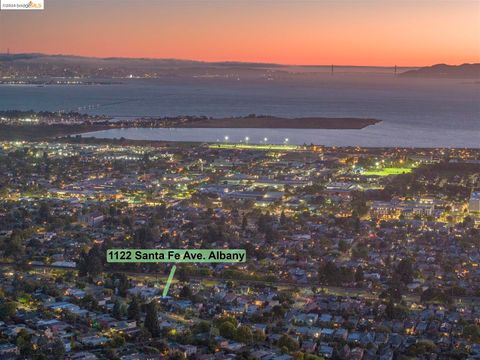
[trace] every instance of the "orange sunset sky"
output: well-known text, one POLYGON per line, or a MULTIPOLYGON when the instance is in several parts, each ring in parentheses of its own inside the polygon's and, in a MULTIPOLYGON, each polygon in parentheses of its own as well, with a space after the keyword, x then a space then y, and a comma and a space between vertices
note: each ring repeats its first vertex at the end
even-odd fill
POLYGON ((112 56, 192 59, 210 61, 248 61, 293 64, 381 65, 420 66, 441 63, 457 64, 467 62, 480 62, 480 1, 408 0, 328 0, 217 0, 213 1, 153 0, 105 0, 101 1, 83 0, 45 0, 45 11, 0 11, 0 52, 6 52, 8 47, 12 53, 35 52, 106 57, 112 56))

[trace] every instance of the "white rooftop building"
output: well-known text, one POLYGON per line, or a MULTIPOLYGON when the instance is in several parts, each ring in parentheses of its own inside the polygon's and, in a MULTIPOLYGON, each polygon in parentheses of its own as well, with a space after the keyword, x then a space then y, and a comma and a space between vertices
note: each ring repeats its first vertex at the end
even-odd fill
POLYGON ((480 191, 475 191, 477 192, 472 192, 469 202, 469 211, 472 212, 480 212, 480 191))

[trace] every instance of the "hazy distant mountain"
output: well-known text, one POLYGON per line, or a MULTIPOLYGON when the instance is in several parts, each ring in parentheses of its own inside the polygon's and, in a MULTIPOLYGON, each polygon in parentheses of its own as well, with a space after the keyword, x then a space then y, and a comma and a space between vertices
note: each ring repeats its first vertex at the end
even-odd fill
POLYGON ((118 77, 151 77, 174 76, 226 76, 230 74, 230 76, 260 73, 264 73, 266 69, 277 69, 280 65, 270 64, 227 62, 205 62, 188 60, 168 59, 128 58, 97 58, 63 55, 27 54, 0 54, 0 76, 14 76, 69 77, 101 77, 105 78, 118 77))
POLYGON ((0 62, 7 62, 41 63, 60 64, 72 63, 81 64, 94 64, 99 65, 103 64, 113 66, 121 65, 134 67, 139 65, 146 66, 189 66, 193 65, 204 66, 214 65, 229 66, 237 66, 235 65, 268 67, 279 66, 275 64, 244 62, 208 62, 191 60, 187 60, 164 58, 134 58, 112 57, 101 58, 95 57, 89 57, 70 55, 52 55, 37 53, 5 54, 0 53, 0 62))
MULTIPOLYGON (((247 78, 273 80, 287 77, 310 79, 316 75, 331 74, 331 65, 307 66, 292 66, 268 63, 238 62, 233 61, 217 62, 211 62, 171 59, 127 58, 110 57, 106 58, 98 58, 64 55, 26 54, 0 54, 0 77, 10 78, 35 77, 45 78, 54 77, 101 78, 161 78, 165 77, 186 78, 192 77, 245 79, 247 78)), ((334 66, 334 73, 360 73, 370 72, 394 74, 394 67, 342 66, 334 66)), ((401 70, 409 70, 412 68, 405 68, 401 70)))
POLYGON ((471 79, 480 79, 480 63, 475 63, 473 64, 451 65, 442 64, 438 64, 431 66, 427 67, 423 67, 415 70, 409 70, 399 75, 403 77, 428 78, 448 78, 471 79))

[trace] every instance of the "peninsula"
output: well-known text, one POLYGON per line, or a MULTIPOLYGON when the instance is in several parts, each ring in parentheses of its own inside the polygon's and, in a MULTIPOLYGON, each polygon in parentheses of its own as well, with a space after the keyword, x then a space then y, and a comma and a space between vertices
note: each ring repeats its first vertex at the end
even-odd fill
POLYGON ((410 70, 400 74, 401 77, 412 78, 439 78, 462 79, 480 79, 480 63, 464 63, 466 64, 457 65, 437 64, 435 65, 424 67, 418 69, 410 70))
POLYGON ((90 115, 73 112, 64 113, 43 111, 42 112, 13 110, 0 111, 0 140, 44 140, 50 138, 59 137, 103 130, 125 128, 257 128, 280 129, 361 129, 381 122, 376 119, 352 118, 331 118, 321 117, 287 118, 264 115, 251 114, 243 117, 217 118, 202 116, 185 116, 154 118, 142 118, 131 120, 121 120, 113 121, 107 116, 90 115))
POLYGON ((218 119, 214 118, 197 118, 179 119, 169 124, 168 127, 177 128, 260 128, 293 129, 362 129, 368 126, 376 124, 381 121, 376 119, 354 118, 338 118, 316 117, 288 118, 269 116, 253 116, 225 118, 218 119))

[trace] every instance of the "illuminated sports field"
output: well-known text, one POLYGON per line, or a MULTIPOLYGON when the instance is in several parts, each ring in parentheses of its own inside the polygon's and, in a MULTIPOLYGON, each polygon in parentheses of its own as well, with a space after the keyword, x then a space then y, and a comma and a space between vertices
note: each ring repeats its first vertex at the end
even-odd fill
POLYGON ((232 149, 259 150, 286 150, 284 151, 300 150, 302 147, 296 145, 268 144, 234 144, 225 143, 221 144, 210 144, 208 148, 232 149))
POLYGON ((413 170, 409 167, 384 167, 386 168, 378 169, 374 169, 368 170, 363 172, 362 175, 371 176, 384 176, 397 175, 409 173, 413 170))

